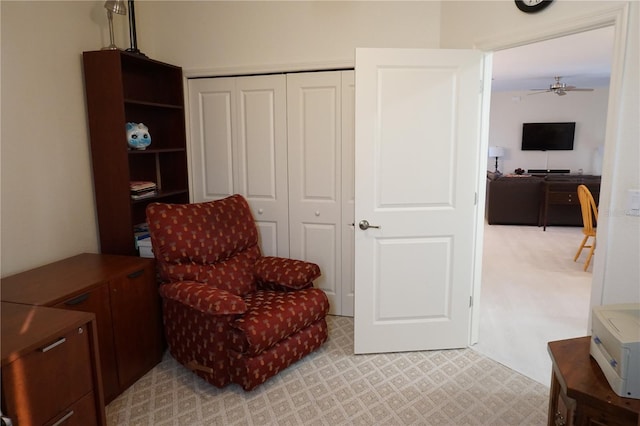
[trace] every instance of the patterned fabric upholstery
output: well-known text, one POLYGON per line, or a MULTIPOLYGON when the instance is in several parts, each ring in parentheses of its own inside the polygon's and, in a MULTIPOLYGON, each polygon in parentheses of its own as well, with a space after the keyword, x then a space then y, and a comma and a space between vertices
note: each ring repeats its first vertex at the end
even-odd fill
POLYGON ((272 257, 263 257, 255 263, 255 273, 261 287, 264 288, 273 288, 273 286, 281 286, 287 289, 299 289, 303 288, 309 284, 311 277, 311 281, 317 278, 321 275, 319 266, 315 264, 302 261, 284 258, 272 257))
POLYGON ((238 295, 243 295, 255 291, 256 287, 253 270, 253 266, 260 256, 260 250, 258 244, 258 232, 246 200, 240 196, 232 196, 219 201, 193 204, 167 204, 153 203, 148 208, 147 214, 152 240, 153 251, 158 261, 161 279, 168 281, 195 281, 207 283, 217 288, 226 290, 238 295))
POLYGON ((233 350, 253 356, 258 354, 285 338, 292 335, 325 317, 327 313, 322 290, 312 288, 297 292, 261 291, 246 296, 244 300, 248 308, 246 314, 232 322, 233 329, 231 346, 233 350))
POLYGON ((235 382, 247 390, 251 390, 294 362, 317 349, 326 341, 328 334, 325 318, 329 309, 328 299, 322 290, 313 288, 313 281, 320 276, 320 268, 315 264, 298 260, 261 256, 258 241, 258 232, 246 200, 239 194, 218 201, 180 205, 155 203, 149 205, 147 211, 152 243, 162 281, 160 294, 163 299, 163 317, 169 350, 175 359, 215 386, 221 387, 235 382))

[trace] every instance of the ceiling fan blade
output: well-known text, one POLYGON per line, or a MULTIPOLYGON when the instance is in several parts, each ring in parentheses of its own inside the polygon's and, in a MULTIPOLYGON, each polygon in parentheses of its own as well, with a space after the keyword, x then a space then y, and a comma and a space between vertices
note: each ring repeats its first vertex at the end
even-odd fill
POLYGON ((538 94, 547 93, 551 92, 551 90, 543 89, 530 89, 535 92, 531 93, 526 94, 528 95, 534 95, 538 94))
POLYGON ((573 87, 575 88, 567 88, 564 90, 573 91, 592 91, 595 89, 589 88, 577 88, 573 87))

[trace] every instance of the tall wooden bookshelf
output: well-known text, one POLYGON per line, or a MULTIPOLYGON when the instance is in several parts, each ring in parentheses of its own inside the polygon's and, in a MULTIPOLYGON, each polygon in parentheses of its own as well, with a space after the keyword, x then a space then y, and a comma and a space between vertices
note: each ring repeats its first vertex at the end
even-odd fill
POLYGON ((137 255, 133 227, 146 221, 145 212, 147 204, 156 201, 175 203, 185 203, 189 201, 184 100, 182 69, 176 66, 156 61, 140 55, 117 50, 113 51, 92 51, 83 53, 83 63, 95 193, 100 239, 101 252, 108 254, 137 255), (131 149, 127 143, 125 126, 127 122, 144 123, 148 128, 153 143, 144 150, 131 149), (158 191, 156 196, 132 201, 130 194, 130 181, 154 181, 157 185, 158 191))

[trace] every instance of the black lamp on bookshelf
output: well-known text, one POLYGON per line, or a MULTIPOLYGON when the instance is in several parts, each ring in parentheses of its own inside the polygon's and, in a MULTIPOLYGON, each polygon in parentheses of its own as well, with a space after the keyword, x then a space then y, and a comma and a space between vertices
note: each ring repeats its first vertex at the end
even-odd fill
POLYGON ((134 0, 128 0, 129 16, 129 22, 130 44, 130 48, 126 49, 126 51, 132 53, 144 56, 147 56, 139 50, 137 46, 137 40, 136 25, 134 0))

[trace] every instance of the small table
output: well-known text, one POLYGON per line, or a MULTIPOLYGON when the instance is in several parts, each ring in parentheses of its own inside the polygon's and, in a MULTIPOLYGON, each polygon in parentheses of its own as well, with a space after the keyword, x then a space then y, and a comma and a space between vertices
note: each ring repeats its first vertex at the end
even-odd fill
POLYGON ((548 416, 548 425, 631 425, 635 426, 640 424, 640 399, 624 398, 617 395, 612 389, 597 363, 590 355, 590 336, 578 338, 551 342, 547 346, 553 363, 548 416))

